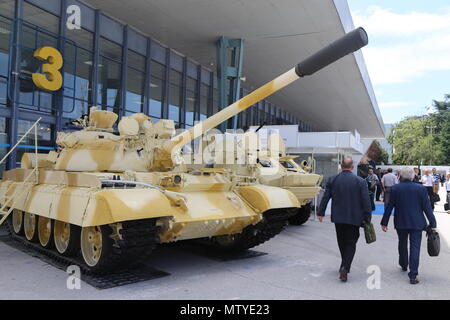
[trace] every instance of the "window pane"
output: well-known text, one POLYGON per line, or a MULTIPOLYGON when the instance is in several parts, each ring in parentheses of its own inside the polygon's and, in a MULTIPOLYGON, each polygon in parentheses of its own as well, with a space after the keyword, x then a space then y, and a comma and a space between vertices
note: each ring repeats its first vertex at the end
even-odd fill
POLYGON ((122 47, 119 45, 111 41, 107 40, 104 38, 100 37, 100 45, 99 43, 100 49, 100 53, 102 56, 110 58, 115 60, 120 61, 122 57, 122 47))
POLYGON ((0 105, 5 106, 7 102, 7 83, 5 78, 0 78, 0 105))
POLYGON ((76 119, 80 117, 84 114, 88 114, 88 105, 87 101, 73 99, 65 97, 64 96, 63 105, 63 117, 71 119, 76 119))
POLYGON ((66 43, 65 50, 64 81, 64 96, 73 97, 87 101, 89 100, 90 92, 92 84, 91 81, 92 57, 91 52, 80 48, 76 48, 72 45, 67 45, 66 43))
MULTIPOLYGON (((52 126, 49 124, 39 123, 37 132, 38 138, 38 153, 48 153, 54 146, 51 138, 52 132, 52 126)), ((18 147, 17 152, 17 164, 20 168, 20 163, 23 153, 28 152, 34 152, 34 130, 33 134, 29 134, 22 142, 18 147)), ((18 134, 17 139, 20 139, 31 126, 35 123, 31 121, 22 120, 18 120, 18 134)))
POLYGON ((59 18, 37 7, 26 2, 24 2, 23 10, 24 20, 40 27, 55 34, 58 34, 59 28, 59 18))
POLYGON ((144 73, 135 70, 131 68, 128 68, 127 82, 126 105, 126 110, 133 112, 142 112, 143 99, 144 93, 144 73))
POLYGON ((75 42, 76 45, 84 48, 89 50, 93 50, 93 33, 85 29, 81 28, 82 29, 77 29, 69 30, 71 29, 66 29, 66 37, 71 40, 75 42))
POLYGON ((10 18, 14 18, 15 6, 15 0, 3 0, 1 1, 0 2, 0 10, 1 14, 5 16, 10 18))
POLYGON ((152 60, 150 68, 151 68, 151 77, 149 87, 150 85, 149 113, 151 117, 157 118, 161 118, 162 114, 162 106, 164 95, 164 90, 165 70, 166 72, 165 66, 152 60))
POLYGON ((181 97, 181 79, 182 81, 181 73, 170 69, 170 77, 169 100, 169 119, 176 121, 174 122, 179 122, 179 117, 181 97))
POLYGON ((129 50, 128 51, 128 55, 127 59, 128 67, 132 67, 142 72, 145 72, 145 57, 133 51, 129 50))
POLYGON ((120 105, 120 91, 121 69, 121 64, 118 63, 103 57, 100 57, 99 71, 98 100, 102 105, 107 106, 114 107, 114 112, 118 112, 120 105))
POLYGON ((218 90, 214 88, 213 91, 213 114, 217 113, 219 108, 219 101, 218 90))
MULTIPOLYGON (((0 117, 0 158, 3 158, 6 154, 8 150, 8 138, 6 124, 6 118, 2 117, 0 117)), ((4 162, 4 163, 0 165, 0 169, 2 173, 5 169, 6 162, 4 162)))
POLYGON ((11 30, 10 20, 0 17, 0 76, 4 76, 7 77, 8 75, 8 70, 9 50, 9 38, 11 30))
POLYGON ((186 104, 185 119, 185 123, 192 126, 194 123, 194 117, 196 102, 196 96, 195 91, 196 93, 197 80, 187 77, 186 84, 187 88, 186 95, 186 104))
POLYGON ((200 121, 201 121, 207 118, 208 105, 209 97, 209 86, 205 85, 206 84, 201 84, 200 89, 200 121))

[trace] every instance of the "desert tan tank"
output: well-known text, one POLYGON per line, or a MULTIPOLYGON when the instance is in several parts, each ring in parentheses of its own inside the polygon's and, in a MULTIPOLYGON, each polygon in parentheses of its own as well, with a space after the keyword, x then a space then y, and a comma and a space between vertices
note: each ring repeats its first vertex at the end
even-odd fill
POLYGON ((302 225, 309 219, 311 211, 311 202, 320 191, 320 183, 324 177, 313 173, 311 164, 305 161, 299 164, 294 161, 298 156, 286 155, 285 141, 276 133, 271 133, 264 144, 256 133, 250 131, 245 133, 210 134, 205 137, 204 148, 195 155, 191 167, 196 168, 201 167, 199 159, 206 160, 208 166, 216 168, 227 168, 242 175, 248 175, 257 178, 258 182, 264 185, 279 187, 291 191, 298 199, 301 208, 293 209, 293 213, 288 222, 294 225, 302 225))
POLYGON ((71 256, 81 252, 84 268, 97 272, 103 272, 134 261, 154 248, 157 244, 189 239, 208 238, 218 246, 232 250, 245 249, 259 244, 278 234, 289 217, 289 210, 301 207, 297 197, 290 191, 282 188, 258 184, 254 177, 219 168, 208 168, 192 171, 184 164, 180 149, 204 133, 296 80, 312 73, 367 44, 367 34, 360 28, 353 31, 263 86, 188 130, 176 135, 173 120, 162 120, 153 124, 145 114, 136 114, 122 118, 117 126, 118 132, 114 132, 113 127, 119 117, 114 113, 92 107, 88 118, 79 119, 82 130, 58 134, 56 142, 60 149, 44 154, 27 153, 22 157, 21 168, 5 171, 0 183, 1 223, 7 219, 12 234, 23 236, 27 241, 36 242, 62 256, 71 256))

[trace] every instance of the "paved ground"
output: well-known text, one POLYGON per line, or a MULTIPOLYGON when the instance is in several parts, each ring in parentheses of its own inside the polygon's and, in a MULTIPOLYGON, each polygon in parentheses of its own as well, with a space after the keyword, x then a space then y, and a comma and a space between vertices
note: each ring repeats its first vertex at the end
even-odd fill
POLYGON ((407 280, 407 275, 397 268, 396 233, 392 229, 387 233, 382 233, 378 226, 381 216, 374 216, 373 221, 376 225, 378 233, 378 241, 370 245, 365 244, 363 237, 359 242, 357 253, 351 274, 347 283, 338 282, 337 275, 339 260, 333 225, 328 221, 322 224, 312 220, 300 227, 290 226, 281 234, 272 240, 258 247, 257 250, 267 252, 267 255, 249 259, 222 262, 181 250, 175 246, 158 248, 148 263, 159 269, 169 272, 170 276, 135 284, 103 290, 98 290, 82 282, 81 290, 67 290, 66 285, 67 273, 0 242, 0 280, 1 286, 0 299, 450 299, 450 215, 443 212, 443 206, 439 205, 436 210, 442 242, 440 257, 429 258, 426 249, 426 240, 422 244, 421 262, 419 278, 423 281, 418 285, 412 287, 407 280), (380 266, 381 274, 380 289, 368 289, 367 284, 368 275, 367 268, 372 265, 380 266))

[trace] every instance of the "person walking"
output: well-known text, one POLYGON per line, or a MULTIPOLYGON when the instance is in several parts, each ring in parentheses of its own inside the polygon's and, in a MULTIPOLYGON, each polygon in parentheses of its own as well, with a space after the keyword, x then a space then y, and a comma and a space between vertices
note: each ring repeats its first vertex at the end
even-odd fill
POLYGON ((430 170, 429 169, 425 169, 424 172, 424 174, 421 181, 423 186, 425 186, 426 189, 431 203, 432 208, 434 211, 434 206, 433 195, 434 191, 433 186, 433 178, 430 174, 430 170))
POLYGON ((413 182, 420 184, 421 184, 421 180, 420 169, 416 167, 415 166, 414 171, 415 175, 414 176, 413 182))
POLYGON ((382 191, 381 178, 381 171, 378 167, 375 171, 375 173, 377 177, 376 195, 376 201, 381 201, 380 199, 382 191))
POLYGON ((331 210, 331 220, 335 225, 337 241, 341 256, 341 264, 339 270, 339 280, 346 282, 356 250, 356 246, 360 233, 359 229, 364 221, 370 222, 372 209, 370 201, 368 189, 366 181, 352 173, 354 167, 352 157, 345 157, 341 164, 342 172, 337 175, 332 177, 327 181, 325 193, 321 201, 318 212, 319 221, 323 222, 327 205, 330 199, 332 199, 331 210))
POLYGON ((444 185, 446 181, 446 176, 445 174, 441 174, 440 177, 441 187, 444 187, 444 185))
MULTIPOLYGON (((447 203, 450 207, 450 171, 448 174, 447 172, 446 179, 444 185, 444 186, 446 190, 446 197, 447 203)), ((450 214, 450 210, 447 210, 447 213, 450 214)))
POLYGON ((392 173, 393 169, 388 167, 387 172, 384 176, 383 176, 381 181, 383 189, 384 199, 383 197, 384 204, 385 209, 388 203, 389 203, 390 195, 391 188, 397 183, 397 177, 392 173))
POLYGON ((371 201, 372 211, 375 211, 375 198, 376 188, 378 181, 378 177, 374 174, 374 170, 371 168, 369 168, 368 173, 368 174, 365 180, 366 180, 368 188, 370 200, 371 201))
POLYGON ((434 168, 432 169, 433 185, 433 189, 434 193, 438 194, 439 192, 441 177, 439 173, 437 173, 436 168, 434 168))
POLYGON ((427 227, 426 217, 432 230, 436 228, 436 221, 426 189, 422 186, 413 182, 414 176, 414 171, 410 168, 403 168, 400 173, 401 183, 392 187, 391 191, 390 200, 385 210, 381 223, 381 227, 384 232, 388 232, 388 224, 393 209, 395 210, 394 215, 394 226, 397 232, 399 241, 398 243, 399 261, 400 268, 404 271, 410 270, 408 274, 411 284, 416 284, 420 282, 417 278, 419 263, 422 234, 423 230, 427 227), (408 237, 410 249, 408 257, 408 237))

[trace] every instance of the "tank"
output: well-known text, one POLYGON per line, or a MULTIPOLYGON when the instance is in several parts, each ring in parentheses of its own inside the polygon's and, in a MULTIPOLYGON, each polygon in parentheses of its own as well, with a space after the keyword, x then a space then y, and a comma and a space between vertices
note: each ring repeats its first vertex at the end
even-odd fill
POLYGON ((0 182, 1 222, 7 221, 12 234, 34 242, 62 257, 81 255, 82 267, 90 271, 102 273, 130 264, 147 255, 159 244, 191 239, 208 239, 218 247, 228 250, 243 250, 260 244, 280 233, 289 217, 288 212, 302 206, 291 190, 260 184, 250 175, 240 175, 222 168, 205 168, 191 171, 183 161, 181 149, 206 132, 298 79, 309 75, 367 44, 367 34, 360 28, 349 33, 278 77, 212 116, 179 134, 175 134, 174 121, 165 119, 153 124, 148 116, 140 113, 124 117, 117 123, 117 132, 113 129, 119 115, 91 106, 89 116, 78 120, 82 130, 58 133, 56 142, 58 149, 47 154, 25 153, 20 168, 4 171, 0 182))
POLYGON ((302 225, 309 219, 311 212, 311 202, 320 191, 320 187, 323 177, 312 172, 311 160, 299 163, 295 162, 297 156, 287 155, 283 139, 276 133, 270 134, 267 140, 261 138, 255 133, 250 131, 245 133, 231 133, 210 135, 205 137, 205 147, 194 156, 192 168, 197 168, 204 166, 219 168, 227 168, 244 176, 254 176, 260 184, 287 189, 295 195, 299 202, 300 208, 291 209, 289 223, 293 225, 302 225), (198 159, 206 159, 206 163, 199 165, 198 159), (236 161, 225 161, 231 159, 236 161), (263 144, 262 140, 267 141, 263 144))

